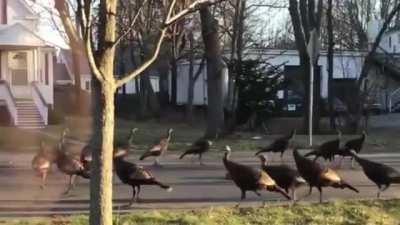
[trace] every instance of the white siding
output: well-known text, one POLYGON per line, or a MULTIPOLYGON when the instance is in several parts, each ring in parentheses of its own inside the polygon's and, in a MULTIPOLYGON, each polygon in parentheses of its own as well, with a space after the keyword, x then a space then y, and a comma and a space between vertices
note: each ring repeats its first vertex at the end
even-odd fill
MULTIPOLYGON (((126 92, 126 94, 135 94, 136 92, 135 84, 135 80, 133 79, 131 80, 125 84, 126 92)), ((150 81, 152 85, 153 91, 155 92, 159 92, 159 77, 157 76, 150 76, 150 81)), ((123 91, 122 87, 118 89, 118 93, 121 94, 123 93, 123 91)), ((140 76, 139 79, 140 81, 140 76)))
MULTIPOLYGON (((362 66, 364 61, 364 54, 359 52, 351 52, 348 51, 344 52, 336 52, 334 56, 334 79, 343 78, 356 78, 360 75, 362 66)), ((273 65, 279 65, 284 63, 289 66, 299 66, 299 58, 296 50, 265 50, 262 54, 262 58, 268 62, 273 65)), ((327 98, 328 94, 327 88, 328 84, 327 59, 326 52, 321 52, 318 62, 318 64, 321 68, 321 95, 323 98, 327 98)), ((260 54, 252 53, 249 57, 255 59, 260 57, 260 54)))
MULTIPOLYGON (((188 95, 189 73, 189 63, 181 63, 178 68, 177 87, 177 100, 176 100, 178 105, 182 105, 186 103, 188 99, 188 95)), ((206 81, 207 77, 206 68, 205 65, 194 86, 194 94, 193 105, 203 105, 207 104, 207 83, 206 81)), ((194 66, 194 71, 196 72, 200 66, 200 62, 197 62, 194 66)))

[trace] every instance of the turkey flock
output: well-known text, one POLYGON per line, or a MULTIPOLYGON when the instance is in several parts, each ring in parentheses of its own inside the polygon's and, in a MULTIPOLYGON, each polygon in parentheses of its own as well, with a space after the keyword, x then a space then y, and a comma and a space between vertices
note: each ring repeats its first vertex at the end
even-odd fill
MULTIPOLYGON (((255 155, 260 161, 259 170, 230 159, 232 150, 230 146, 225 146, 222 162, 227 172, 226 178, 232 180, 241 193, 240 201, 246 199, 246 193, 250 191, 261 197, 260 191, 266 191, 278 193, 288 200, 297 201, 296 188, 308 184, 310 196, 314 187, 319 191, 319 202, 323 202, 323 188, 328 187, 339 189, 347 189, 358 194, 359 190, 348 180, 345 180, 334 168, 340 167, 344 157, 351 157, 351 167, 354 168, 354 162, 358 163, 366 176, 370 180, 378 187, 377 198, 392 184, 400 184, 400 172, 389 166, 363 158, 359 156, 364 144, 367 135, 364 131, 359 137, 347 141, 341 146, 341 134, 339 130, 337 138, 323 143, 317 146, 303 147, 293 144, 296 134, 296 130, 292 130, 289 134, 276 139, 267 146, 259 148, 255 155), (296 168, 283 164, 283 155, 291 148, 296 168), (281 163, 273 165, 269 163, 267 154, 280 153, 281 163), (340 158, 338 166, 327 165, 329 161, 334 162, 336 157, 340 158), (312 149, 305 154, 301 153, 300 149, 312 149), (319 158, 324 159, 327 163, 322 163, 319 158)), ((69 181, 64 194, 68 194, 75 186, 75 181, 78 176, 90 180, 90 166, 92 159, 93 148, 89 145, 84 146, 79 155, 71 154, 71 147, 66 138, 70 130, 65 129, 56 145, 51 145, 42 141, 38 152, 32 160, 32 168, 41 179, 41 189, 46 187, 48 174, 54 163, 60 172, 68 176, 69 181)), ((132 196, 129 205, 139 201, 139 196, 142 186, 147 185, 157 186, 167 191, 172 191, 172 187, 156 178, 149 169, 127 160, 126 156, 136 148, 133 144, 134 136, 138 129, 134 128, 130 132, 125 141, 115 141, 113 155, 114 171, 122 183, 132 188, 132 196)), ((165 136, 159 139, 156 144, 152 146, 140 156, 139 161, 150 157, 154 157, 154 166, 162 168, 160 160, 167 151, 174 131, 171 127, 165 136)), ((204 166, 202 156, 209 151, 213 144, 209 139, 201 138, 193 143, 189 148, 180 155, 179 160, 188 155, 197 155, 200 165, 204 166)))

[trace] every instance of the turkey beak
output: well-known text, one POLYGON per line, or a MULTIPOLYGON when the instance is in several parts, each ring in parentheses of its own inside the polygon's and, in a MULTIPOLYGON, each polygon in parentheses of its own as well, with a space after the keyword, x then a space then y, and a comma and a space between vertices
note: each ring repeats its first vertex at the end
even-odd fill
POLYGON ((266 157, 263 155, 262 154, 258 155, 258 156, 262 163, 265 163, 266 161, 266 157))

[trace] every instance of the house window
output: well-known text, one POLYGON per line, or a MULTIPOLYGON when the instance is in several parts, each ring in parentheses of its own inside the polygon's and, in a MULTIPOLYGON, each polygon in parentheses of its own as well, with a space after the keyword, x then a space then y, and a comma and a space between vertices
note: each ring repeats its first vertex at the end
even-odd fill
POLYGON ((20 86, 24 86, 28 84, 28 57, 27 52, 21 51, 14 51, 9 53, 8 64, 9 69, 11 78, 11 84, 14 85, 20 86))
POLYGON ((90 81, 85 81, 85 89, 88 91, 90 91, 90 81))
POLYGON ((7 24, 7 0, 0 0, 0 24, 7 24))
POLYGON ((49 58, 47 53, 45 53, 45 85, 49 85, 49 58))
POLYGON ((393 47, 392 46, 392 40, 391 36, 389 36, 388 41, 389 48, 393 47))

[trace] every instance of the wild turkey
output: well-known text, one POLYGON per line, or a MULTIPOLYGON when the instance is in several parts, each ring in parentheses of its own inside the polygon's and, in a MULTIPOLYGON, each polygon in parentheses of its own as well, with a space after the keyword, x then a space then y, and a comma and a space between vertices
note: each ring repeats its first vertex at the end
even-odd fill
POLYGON ((340 146, 341 131, 336 131, 338 132, 338 136, 336 139, 329 141, 325 142, 319 146, 314 150, 304 155, 306 157, 312 156, 313 155, 315 156, 314 161, 315 161, 320 157, 324 158, 326 160, 333 161, 335 156, 339 150, 340 146))
POLYGON ((280 187, 284 189, 288 194, 290 189, 292 195, 291 199, 296 202, 296 188, 306 183, 306 182, 300 175, 297 170, 295 170, 285 165, 267 165, 267 160, 265 156, 261 154, 260 153, 259 157, 261 161, 261 169, 267 173, 277 184, 280 187))
POLYGON ((58 150, 57 158, 56 163, 59 170, 63 173, 69 176, 69 183, 68 187, 64 193, 65 194, 67 194, 74 188, 76 176, 80 176, 84 178, 89 179, 90 177, 90 171, 86 170, 84 166, 81 161, 77 159, 66 151, 65 141, 65 137, 67 133, 67 129, 66 131, 65 129, 60 140, 58 150))
MULTIPOLYGON (((80 154, 80 160, 83 165, 85 169, 85 170, 89 171, 90 169, 90 164, 92 161, 92 153, 93 145, 92 147, 89 143, 88 145, 85 145, 80 154)), ((130 132, 125 142, 116 142, 114 145, 114 149, 118 148, 130 150, 132 149, 132 143, 134 135, 138 129, 139 128, 133 128, 130 132)))
POLYGON ((40 148, 38 152, 34 157, 32 160, 31 164, 33 169, 36 173, 41 179, 41 183, 40 187, 43 189, 45 188, 47 179, 47 176, 51 168, 52 163, 54 163, 56 159, 56 151, 53 146, 46 145, 43 141, 40 144, 40 148))
POLYGON ((236 185, 241 191, 241 200, 245 200, 247 191, 252 191, 260 196, 259 190, 267 190, 272 192, 276 192, 280 193, 288 199, 291 199, 289 195, 280 187, 276 183, 267 173, 261 170, 256 170, 251 167, 234 162, 229 159, 231 152, 231 148, 228 146, 225 147, 226 152, 223 159, 223 163, 229 174, 231 178, 236 185))
POLYGON ((125 141, 116 141, 114 145, 114 148, 122 148, 131 150, 133 147, 133 141, 134 135, 138 130, 138 128, 135 128, 131 129, 127 138, 125 141))
POLYGON ((132 205, 133 203, 138 201, 140 191, 142 185, 157 185, 169 192, 173 190, 171 187, 160 182, 147 170, 142 167, 130 162, 126 161, 125 157, 127 154, 127 150, 123 149, 116 149, 114 152, 114 165, 116 173, 119 178, 123 183, 132 186, 133 194, 129 205, 132 205))
POLYGON ((193 145, 178 158, 181 159, 186 155, 190 155, 191 154, 195 155, 198 154, 199 156, 200 165, 203 165, 202 160, 202 154, 203 154, 208 151, 210 147, 213 143, 206 139, 202 138, 191 144, 193 145))
POLYGON ((284 153, 288 148, 292 139, 294 139, 294 138, 296 134, 296 129, 292 130, 290 134, 279 138, 272 142, 271 144, 266 147, 262 147, 258 148, 261 149, 255 154, 256 156, 262 153, 271 152, 278 152, 282 153, 280 154, 281 160, 282 158, 284 153))
POLYGON ((365 174, 370 180, 376 184, 378 188, 377 197, 378 198, 380 198, 380 194, 388 188, 389 188, 392 183, 396 184, 400 184, 400 172, 391 167, 388 166, 380 163, 371 161, 361 157, 357 155, 357 154, 354 150, 350 150, 352 151, 350 152, 354 158, 359 164, 362 168, 365 174))
POLYGON ((345 181, 333 170, 309 159, 301 155, 296 148, 293 153, 296 165, 301 176, 306 180, 309 185, 309 195, 311 194, 313 186, 319 190, 320 194, 319 200, 321 204, 322 201, 322 187, 330 186, 336 188, 342 188, 340 189, 348 188, 358 193, 359 191, 345 181))
POLYGON ((352 152, 351 154, 351 150, 354 150, 357 154, 361 152, 363 146, 367 135, 365 131, 364 130, 360 137, 353 139, 350 140, 345 143, 344 147, 339 150, 337 154, 338 155, 342 156, 342 160, 345 157, 351 157, 351 167, 354 168, 354 158, 352 152))
POLYGON ((157 144, 153 146, 140 157, 140 160, 144 160, 146 158, 151 156, 156 157, 154 164, 155 165, 160 165, 159 162, 159 157, 160 157, 167 151, 169 143, 170 142, 173 130, 171 127, 169 130, 168 128, 167 136, 161 139, 158 144, 157 144))
POLYGON ((85 146, 84 147, 81 151, 80 156, 80 161, 84 167, 86 169, 84 170, 90 171, 90 165, 92 161, 92 151, 93 147, 89 144, 85 146))

